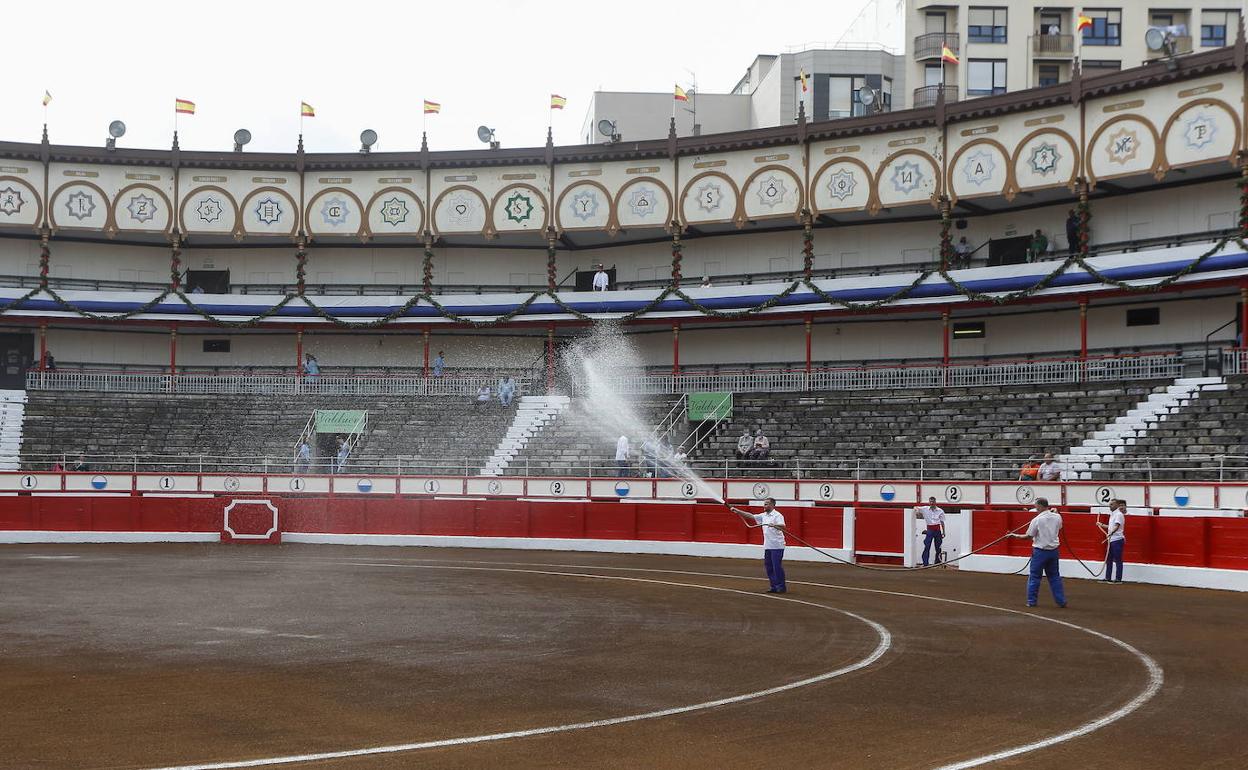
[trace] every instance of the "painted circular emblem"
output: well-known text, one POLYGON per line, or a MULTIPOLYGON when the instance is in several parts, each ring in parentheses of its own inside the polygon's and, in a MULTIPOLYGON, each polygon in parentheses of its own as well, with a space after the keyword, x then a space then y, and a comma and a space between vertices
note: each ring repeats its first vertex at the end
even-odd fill
POLYGON ((1180 507, 1186 507, 1190 502, 1190 491, 1185 487, 1179 487, 1174 490, 1173 498, 1176 505, 1180 507))
POLYGON ((22 489, 35 489, 38 484, 37 478, 33 475, 28 474, 22 476, 19 483, 22 489))
POLYGON ((950 503, 959 503, 962 499, 962 493, 960 487, 956 485, 949 485, 944 489, 945 500, 950 503))
POLYGON ((625 497, 630 494, 631 488, 630 484, 626 481, 618 481, 615 485, 615 493, 620 497, 625 497))
POLYGON ((429 494, 435 494, 439 491, 440 487, 438 480, 434 479, 427 479, 424 483, 423 487, 425 492, 429 494))
POLYGON ((832 484, 821 484, 818 488, 817 494, 820 499, 825 500, 829 500, 833 499, 835 490, 832 484))
POLYGON ((559 496, 563 495, 565 491, 565 486, 563 481, 552 481, 549 488, 552 495, 559 496))
POLYGON ((681 493, 682 498, 691 499, 697 496, 697 486, 692 482, 686 481, 681 484, 680 494, 681 493))
POLYGON ((293 491, 299 492, 304 490, 305 486, 305 482, 303 478, 299 477, 290 478, 289 484, 289 488, 293 491))
POLYGON ((760 482, 753 485, 752 492, 754 499, 763 499, 770 496, 770 488, 768 484, 760 482))
POLYGON ((158 487, 162 490, 166 491, 175 489, 176 485, 176 479, 171 476, 161 476, 158 481, 158 487))
POLYGON ((367 493, 372 491, 373 483, 370 479, 360 479, 357 483, 357 489, 361 492, 367 493))
POLYGON ((1016 489, 1015 498, 1021 504, 1028 505, 1035 501, 1036 496, 1034 490, 1029 486, 1021 486, 1016 489))
POLYGON ((237 477, 230 476, 225 478, 223 482, 223 488, 227 491, 233 492, 238 490, 241 486, 240 481, 237 477))
POLYGON ((107 477, 100 475, 92 476, 91 485, 94 489, 101 490, 107 488, 107 477))
POLYGON ((879 494, 882 500, 887 501, 891 501, 896 497, 896 489, 891 485, 886 484, 880 487, 879 494))
POLYGON ((1101 505, 1108 505, 1115 497, 1113 488, 1105 486, 1096 488, 1094 495, 1095 502, 1101 505))
POLYGON ((501 493, 502 489, 501 481, 496 480, 491 480, 487 485, 487 490, 490 494, 497 495, 501 493))

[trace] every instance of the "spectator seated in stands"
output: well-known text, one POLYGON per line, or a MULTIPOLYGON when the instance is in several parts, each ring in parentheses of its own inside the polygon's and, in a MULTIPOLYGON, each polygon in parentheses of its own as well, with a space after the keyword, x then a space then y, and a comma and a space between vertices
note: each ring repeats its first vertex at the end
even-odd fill
POLYGON ((1035 262, 1043 260, 1047 254, 1049 246, 1048 239, 1040 229, 1036 229, 1027 248, 1027 258, 1029 262, 1035 262))
POLYGON ((736 452, 736 460, 741 461, 746 460, 754 445, 754 440, 749 428, 743 428, 743 432, 737 441, 736 452))
POLYGON ((515 396, 516 385, 512 377, 506 375, 498 384, 497 389, 497 393, 500 404, 505 408, 510 406, 515 396))
POLYGON ((1043 459, 1043 463, 1038 467, 1037 478, 1038 481, 1060 481, 1062 477, 1062 465, 1056 461, 1052 453, 1046 453, 1043 459))
POLYGON ((748 459, 752 461, 759 462, 768 460, 770 452, 770 441, 761 428, 758 428, 755 433, 752 449, 748 452, 748 459))
POLYGON ((477 395, 475 400, 478 410, 488 407, 491 400, 491 393, 488 385, 481 385, 478 390, 477 395))
POLYGON ((1040 470, 1040 465, 1033 456, 1021 468, 1018 481, 1036 481, 1040 470))

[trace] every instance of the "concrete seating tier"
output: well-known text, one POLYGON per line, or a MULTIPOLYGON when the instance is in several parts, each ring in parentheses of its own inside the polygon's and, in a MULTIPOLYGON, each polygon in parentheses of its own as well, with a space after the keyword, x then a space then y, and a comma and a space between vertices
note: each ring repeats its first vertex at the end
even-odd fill
POLYGON ((1104 464, 1092 477, 1105 480, 1136 479, 1214 481, 1248 481, 1248 421, 1248 376, 1231 376, 1224 387, 1208 388, 1186 408, 1150 425, 1150 429, 1110 462, 1104 464))
MULTIPOLYGON (((426 467, 432 460, 451 468, 476 468, 490 455, 511 421, 515 407, 505 410, 495 401, 482 408, 465 398, 451 397, 419 399, 318 396, 292 397, 122 394, 32 391, 27 406, 22 447, 23 464, 29 468, 47 468, 51 455, 153 455, 183 458, 187 471, 196 471, 203 456, 205 471, 263 472, 263 464, 224 463, 210 458, 268 457, 281 470, 286 470, 296 442, 314 409, 366 409, 369 413, 368 425, 347 466, 360 472, 394 472, 397 457, 420 457, 426 467)), ((94 470, 129 470, 134 466, 119 460, 110 466, 93 461, 94 470)), ((414 464, 403 466, 403 472, 421 472, 414 464)))
MULTIPOLYGON (((1169 381, 1139 381, 1126 383, 1035 385, 967 389, 735 395, 733 416, 698 451, 692 459, 707 470, 735 456, 736 443, 743 427, 762 428, 771 441, 770 465, 803 463, 803 476, 838 476, 859 474, 864 478, 913 477, 922 461, 925 475, 953 478, 987 478, 991 458, 996 479, 1016 478, 1022 462, 1047 452, 1061 454, 1153 393, 1169 385, 1169 381)), ((736 471, 732 475, 756 475, 766 472, 767 465, 736 471)))

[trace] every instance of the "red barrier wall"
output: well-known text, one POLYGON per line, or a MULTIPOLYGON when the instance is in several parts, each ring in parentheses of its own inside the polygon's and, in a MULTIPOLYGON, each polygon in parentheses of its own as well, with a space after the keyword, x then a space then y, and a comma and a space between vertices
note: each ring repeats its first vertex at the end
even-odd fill
MULTIPOLYGON (((1124 559, 1129 562, 1175 566, 1248 570, 1248 518, 1184 518, 1133 515, 1127 517, 1124 559)), ((1104 534, 1095 526, 1097 515, 1063 512, 1063 529, 1065 541, 1079 558, 1090 563, 1102 561, 1105 553, 1104 534)), ((975 510, 972 537, 975 548, 980 547, 1012 529, 1026 524, 1035 515, 1028 510, 975 510)), ((1008 539, 983 552, 990 555, 1030 556, 1030 540, 1008 539)), ((1063 548, 1063 557, 1068 557, 1070 552, 1063 548)))
POLYGON ((902 556, 904 547, 903 517, 905 511, 901 508, 864 508, 860 507, 855 509, 855 551, 860 552, 887 553, 902 556))

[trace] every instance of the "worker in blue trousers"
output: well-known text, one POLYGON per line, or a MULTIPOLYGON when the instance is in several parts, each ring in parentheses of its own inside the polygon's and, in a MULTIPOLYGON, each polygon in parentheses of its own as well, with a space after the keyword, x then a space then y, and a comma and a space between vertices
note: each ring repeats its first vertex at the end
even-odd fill
POLYGON ((1109 583, 1121 584, 1123 572, 1123 553, 1125 546, 1125 515, 1127 506, 1125 500, 1117 499, 1110 502, 1110 512, 1108 524, 1101 524, 1098 519, 1097 526, 1106 536, 1107 549, 1105 573, 1103 581, 1109 583), (1115 567, 1117 575, 1114 579, 1115 567))
POLYGON ((1030 565, 1030 572, 1027 591, 1027 607, 1036 607, 1042 574, 1046 575, 1057 606, 1063 608, 1067 606, 1059 565, 1060 534, 1062 527, 1062 518, 1058 512, 1050 508, 1046 498, 1036 498, 1036 515, 1031 521, 1025 534, 1016 534, 1012 533, 1012 537, 1032 540, 1033 548, 1030 565))
POLYGON ((763 540, 765 569, 770 585, 768 593, 782 594, 787 592, 786 578, 782 562, 785 548, 785 521, 783 515, 776 510, 774 498, 768 497, 764 501, 762 514, 753 514, 738 508, 729 506, 731 510, 742 518, 748 526, 759 526, 763 528, 762 534, 763 540))
POLYGON ((929 497, 928 506, 916 508, 916 514, 922 517, 925 523, 924 542, 921 560, 923 566, 929 566, 929 555, 934 541, 935 547, 935 559, 938 564, 943 561, 942 552, 943 540, 945 536, 945 512, 937 505, 935 497, 929 497))

